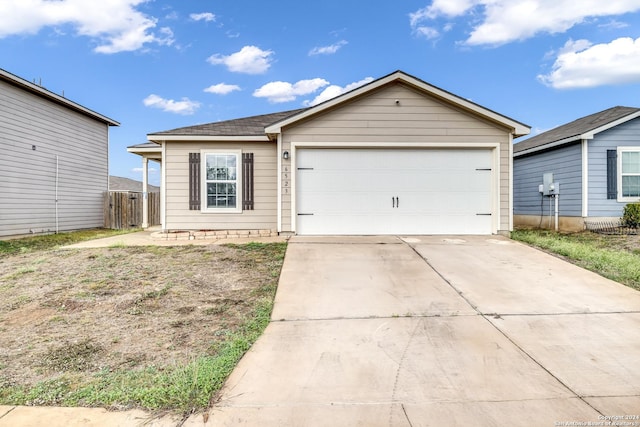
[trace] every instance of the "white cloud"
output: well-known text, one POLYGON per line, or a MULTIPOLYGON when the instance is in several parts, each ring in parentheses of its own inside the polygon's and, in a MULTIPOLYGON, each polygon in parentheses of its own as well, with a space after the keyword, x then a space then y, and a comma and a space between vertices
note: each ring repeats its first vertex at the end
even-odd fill
POLYGON ((440 17, 448 19, 469 16, 472 20, 474 26, 465 44, 472 45, 498 45, 529 38, 541 33, 561 33, 590 18, 611 17, 640 10, 640 2, 636 0, 582 0, 578 3, 574 0, 433 0, 432 4, 409 15, 411 29, 418 35, 428 36, 435 33, 422 28, 433 28, 440 17), (480 21, 475 18, 481 16, 480 21))
POLYGON ((308 106, 312 106, 316 105, 357 88, 366 84, 374 80, 372 77, 367 77, 359 81, 354 82, 343 87, 336 85, 332 85, 325 88, 317 97, 310 101, 308 100, 303 103, 303 105, 308 106))
POLYGON ((208 62, 214 65, 225 65, 229 71, 234 72, 250 74, 261 74, 265 72, 270 68, 274 52, 269 50, 264 51, 255 46, 245 46, 239 51, 227 56, 219 54, 214 54, 208 58, 208 62))
POLYGON ((94 39, 97 43, 95 52, 108 54, 138 50, 150 43, 169 45, 173 42, 172 33, 169 37, 169 29, 163 28, 159 36, 152 31, 157 26, 157 19, 136 10, 137 6, 149 0, 113 0, 97 2, 91 2, 84 0, 22 0, 20 1, 0 1, 0 38, 18 34, 35 34, 43 28, 70 25, 76 34, 94 39))
POLYGON ((342 40, 332 45, 321 47, 315 47, 309 52, 309 56, 320 55, 328 55, 335 54, 340 48, 349 42, 342 40))
POLYGON ((329 84, 329 82, 320 78, 313 78, 315 79, 302 80, 292 84, 288 82, 278 81, 268 83, 253 92, 253 96, 256 97, 266 98, 273 103, 281 103, 295 100, 299 96, 308 95, 329 84))
POLYGON ((232 92, 241 90, 240 86, 235 85, 231 85, 223 83, 218 84, 209 86, 209 87, 204 89, 204 91, 209 93, 221 95, 226 95, 232 92))
POLYGON ((610 85, 640 82, 640 39, 624 38, 619 38, 607 44, 599 44, 593 45, 586 40, 568 41, 563 48, 559 51, 551 72, 545 75, 539 75, 538 79, 546 85, 559 89, 584 88, 606 85, 610 85))
POLYGON ((216 18, 215 14, 209 12, 206 12, 202 13, 194 13, 190 14, 190 18, 195 21, 200 21, 202 20, 206 22, 215 22, 216 18))
POLYGON ((194 114, 196 110, 200 107, 200 103, 196 101, 192 101, 185 97, 178 101, 163 98, 154 94, 152 94, 143 100, 144 105, 148 107, 160 109, 166 112, 174 113, 184 115, 189 115, 194 114))

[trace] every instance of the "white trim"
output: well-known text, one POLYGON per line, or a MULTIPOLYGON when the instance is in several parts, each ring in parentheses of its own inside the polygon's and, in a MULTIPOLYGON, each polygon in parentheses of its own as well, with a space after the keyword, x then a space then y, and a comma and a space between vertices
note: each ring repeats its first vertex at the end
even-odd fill
POLYGON ((583 138, 582 143, 582 217, 588 217, 589 197, 589 170, 588 163, 589 159, 588 146, 588 140, 583 138))
POLYGON ((282 136, 280 133, 277 137, 276 145, 277 167, 276 171, 277 173, 277 217, 276 230, 279 234, 282 230, 282 173, 283 175, 282 166, 282 136))
MULTIPOLYGON (((494 151, 494 167, 492 171, 492 176, 493 182, 492 186, 493 192, 493 208, 495 213, 492 225, 492 233, 497 234, 500 224, 500 174, 501 170, 500 165, 500 143, 490 143, 486 142, 474 143, 435 143, 431 142, 413 143, 381 142, 374 143, 352 142, 321 142, 301 141, 299 142, 291 141, 290 157, 291 161, 291 232, 295 234, 297 227, 297 217, 296 213, 297 195, 297 186, 296 181, 297 173, 296 154, 298 149, 311 148, 351 148, 355 149, 362 148, 426 148, 444 148, 467 149, 479 148, 490 149, 494 151)), ((509 218, 513 218, 512 213, 509 218)))
POLYGON ((626 122, 634 119, 640 116, 640 111, 637 111, 612 122, 606 124, 602 126, 588 132, 584 133, 581 137, 583 139, 593 139, 596 134, 617 126, 626 122))
POLYGON ((119 126, 120 123, 68 99, 48 90, 43 87, 23 79, 0 68, 0 80, 4 80, 20 87, 25 90, 29 91, 75 111, 79 112, 91 118, 105 123, 109 126, 119 126))
POLYGON ((166 143, 162 142, 161 147, 162 152, 161 155, 162 160, 161 169, 161 192, 160 190, 161 198, 160 204, 161 226, 162 230, 165 231, 167 230, 166 214, 166 199, 167 201, 166 192, 167 192, 166 185, 166 148, 166 143))
POLYGON ((282 128, 310 116, 326 110, 390 83, 397 81, 413 86, 435 97, 474 113, 486 119, 512 129, 512 133, 519 136, 525 135, 530 133, 530 127, 492 111, 472 102, 436 87, 403 72, 398 71, 374 81, 316 106, 308 109, 296 115, 292 116, 265 128, 266 134, 277 134, 282 132, 282 128))
MULTIPOLYGON (((609 129, 634 119, 640 116, 640 111, 632 113, 617 120, 606 124, 602 126, 582 134, 569 137, 556 141, 527 149, 514 153, 514 157, 518 157, 527 154, 552 148, 575 141, 586 140, 590 140, 595 138, 595 135, 609 129)), ((521 142, 525 143, 526 141, 521 142)))
MULTIPOLYGON (((513 231, 514 193, 513 180, 514 182, 513 169, 514 169, 513 162, 513 136, 509 134, 509 148, 508 161, 509 167, 509 188, 508 192, 509 202, 508 213, 509 217, 508 224, 508 230, 509 232, 513 231)), ((500 175, 498 175, 498 182, 500 182, 500 175)), ((498 190, 500 189, 500 185, 498 183, 498 190)), ((498 228, 499 230, 500 223, 498 223, 498 228)), ((500 149, 498 147, 498 152, 500 149)))
POLYGON ((290 231, 295 234, 297 227, 297 214, 296 216, 297 209, 296 205, 297 201, 296 197, 297 187, 296 181, 297 177, 296 144, 292 141, 290 144, 290 148, 291 178, 290 196, 291 202, 290 201, 291 209, 290 214, 291 218, 291 222, 290 231))
POLYGON ((235 136, 224 136, 192 135, 165 135, 147 134, 147 140, 153 142, 165 141, 168 140, 174 142, 188 141, 189 142, 271 142, 271 139, 266 135, 235 136))
POLYGON ((319 142, 307 141, 295 142, 291 141, 292 148, 298 147, 301 148, 497 148, 501 144, 490 142, 468 142, 466 143, 452 142, 441 143, 437 142, 319 142))
POLYGON ((200 173, 201 207, 200 212, 207 214, 233 214, 242 213, 243 207, 243 200, 242 196, 243 188, 243 181, 242 183, 243 174, 242 170, 243 166, 242 150, 230 150, 226 149, 222 150, 208 149, 200 149, 201 157, 200 173), (208 207, 207 202, 207 191, 206 156, 209 155, 232 155, 236 156, 236 208, 218 208, 208 207))
MULTIPOLYGON (((573 142, 577 142, 580 140, 580 136, 573 136, 547 144, 527 149, 514 153, 514 157, 519 157, 523 155, 529 154, 540 151, 552 148, 573 142)), ((523 141, 520 143, 524 143, 527 141, 523 141)), ((592 139, 590 138, 583 138, 586 139, 592 139)))
POLYGON ((619 202, 636 202, 640 201, 640 197, 624 197, 622 190, 622 152, 640 152, 640 146, 618 146, 617 149, 617 195, 618 193, 617 200, 619 202))

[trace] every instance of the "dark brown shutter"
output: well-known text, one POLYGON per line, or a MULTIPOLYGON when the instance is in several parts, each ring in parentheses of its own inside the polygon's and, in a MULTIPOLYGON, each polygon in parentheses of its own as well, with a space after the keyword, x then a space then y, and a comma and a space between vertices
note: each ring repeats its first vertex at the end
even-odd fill
POLYGON ((607 199, 617 199, 617 150, 607 150, 607 199))
POLYGON ((243 153, 242 157, 243 159, 243 169, 242 167, 243 175, 243 210, 254 210, 254 189, 253 176, 254 172, 253 161, 254 157, 253 153, 243 153))
POLYGON ((200 170, 201 166, 200 157, 200 153, 189 153, 189 210, 201 210, 200 189, 200 170))

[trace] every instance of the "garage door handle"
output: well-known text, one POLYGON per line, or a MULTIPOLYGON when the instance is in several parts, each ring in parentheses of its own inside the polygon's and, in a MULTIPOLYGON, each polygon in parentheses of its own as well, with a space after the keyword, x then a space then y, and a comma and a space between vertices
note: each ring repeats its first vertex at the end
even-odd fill
POLYGON ((396 208, 399 208, 399 199, 400 198, 396 197, 396 208))
POLYGON ((392 208, 395 208, 395 197, 392 197, 392 208))

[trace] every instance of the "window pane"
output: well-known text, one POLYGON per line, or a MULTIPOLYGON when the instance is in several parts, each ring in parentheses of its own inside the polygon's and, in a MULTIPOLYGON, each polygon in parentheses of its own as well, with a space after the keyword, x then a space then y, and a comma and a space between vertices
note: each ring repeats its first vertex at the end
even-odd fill
POLYGON ((622 176, 622 189, 623 197, 640 197, 640 176, 622 176))
POLYGON ((237 155, 233 154, 206 154, 206 171, 207 207, 216 208, 236 208, 237 204, 236 183, 237 179, 237 155))
POLYGON ((628 152, 622 151, 622 174, 631 173, 640 173, 640 152, 628 152))

